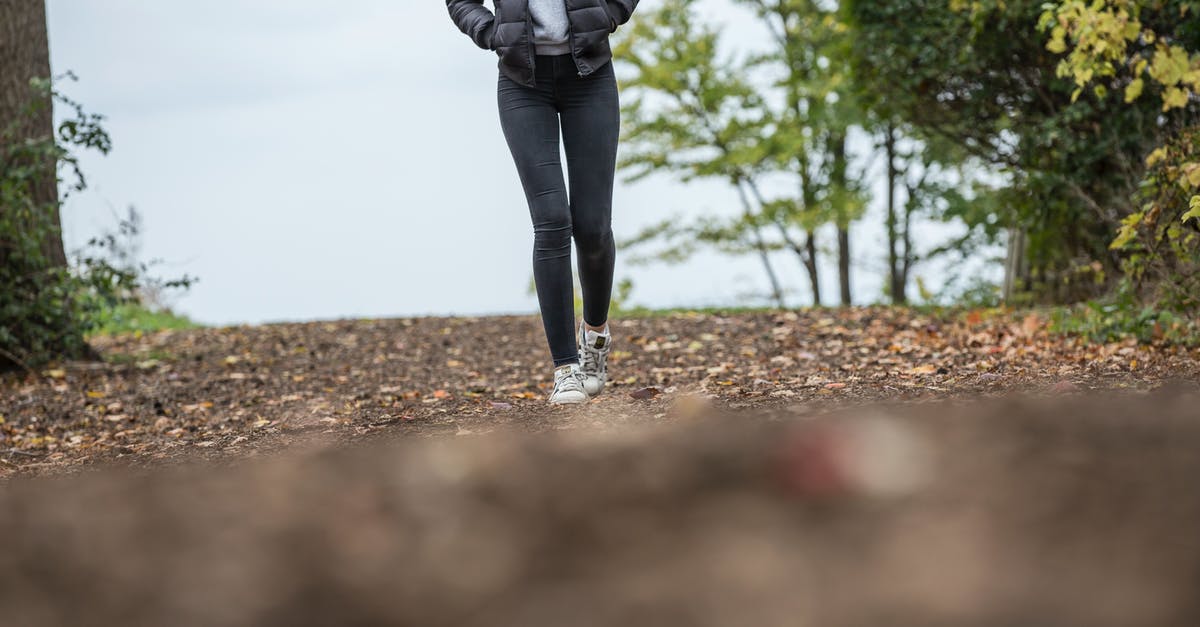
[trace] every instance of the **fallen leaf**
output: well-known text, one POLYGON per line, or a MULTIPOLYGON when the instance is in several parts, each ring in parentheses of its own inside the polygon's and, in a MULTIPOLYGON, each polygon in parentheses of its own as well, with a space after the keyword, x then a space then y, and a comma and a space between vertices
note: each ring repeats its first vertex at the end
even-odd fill
POLYGON ((1040 318, 1035 314, 1031 313, 1023 319, 1021 327, 1025 335, 1030 336, 1034 335, 1041 328, 1042 324, 1040 318))
POLYGON ((629 393, 631 397, 638 400, 643 400, 650 399, 661 393, 658 387, 649 386, 651 387, 642 387, 629 393))

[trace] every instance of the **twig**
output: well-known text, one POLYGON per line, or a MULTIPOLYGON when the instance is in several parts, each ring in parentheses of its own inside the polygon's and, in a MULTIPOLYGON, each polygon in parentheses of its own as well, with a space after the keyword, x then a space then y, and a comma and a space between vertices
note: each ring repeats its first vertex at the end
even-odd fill
POLYGON ((21 450, 18 448, 10 448, 3 453, 6 455, 24 455, 29 457, 27 458, 39 458, 43 455, 40 453, 31 453, 26 450, 21 450))
POLYGON ((10 352, 3 348, 0 348, 0 356, 1 356, 11 361, 19 367, 26 371, 28 374, 36 376, 38 374, 23 361, 10 352))

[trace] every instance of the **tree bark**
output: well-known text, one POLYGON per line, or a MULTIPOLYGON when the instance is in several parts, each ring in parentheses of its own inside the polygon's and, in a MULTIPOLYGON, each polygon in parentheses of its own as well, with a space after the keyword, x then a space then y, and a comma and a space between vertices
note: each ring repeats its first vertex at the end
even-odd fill
POLYGON ((821 304, 821 297, 820 282, 818 270, 816 238, 815 231, 810 229, 806 231, 805 249, 806 253, 803 262, 808 274, 810 281, 810 285, 813 295, 813 306, 818 308, 821 304))
MULTIPOLYGON (((889 124, 883 141, 887 168, 886 176, 888 188, 887 195, 887 216, 886 220, 888 248, 889 291, 893 304, 902 305, 907 303, 906 287, 907 283, 907 264, 909 253, 906 246, 903 261, 898 248, 903 238, 907 243, 907 233, 902 233, 899 228, 896 203, 896 191, 899 172, 896 166, 895 128, 889 124)), ((905 221, 907 225, 907 212, 905 221)))
MULTIPOLYGON (((1023 230, 1018 227, 1009 227, 1008 232, 1004 280, 1002 292, 1002 299, 1005 304, 1011 303, 1017 291, 1019 283, 1024 277, 1024 263, 1025 235, 1023 230)), ((1024 287, 1028 290, 1028 280, 1024 287)))
POLYGON ((838 260, 839 274, 840 302, 842 306, 848 306, 852 305, 852 301, 850 277, 850 236, 848 227, 839 227, 838 232, 838 260))
MULTIPOLYGON (((850 268, 850 218, 846 211, 846 202, 844 197, 835 208, 838 243, 837 247, 840 295, 841 306, 850 306, 852 302, 850 268)), ((848 164, 846 152, 846 133, 839 131, 831 137, 832 168, 830 181, 834 189, 844 193, 847 189, 847 176, 848 164)))
MULTIPOLYGON (((821 307, 821 294, 819 272, 816 247, 816 239, 814 229, 806 229, 804 251, 800 258, 808 276, 813 297, 813 307, 821 307)), ((809 177, 809 162, 805 156, 801 155, 798 160, 799 170, 800 192, 805 211, 811 210, 816 205, 816 195, 809 177)))
MULTIPOLYGON (((0 0, 0 136, 6 141, 51 140, 54 132, 52 102, 48 95, 39 93, 30 87, 30 79, 51 79, 47 27, 44 0, 0 0)), ((56 163, 51 155, 39 167, 43 174, 36 179, 29 190, 36 206, 50 213, 50 223, 56 227, 44 235, 43 252, 52 265, 65 266, 66 260, 61 234, 56 171, 56 163)))

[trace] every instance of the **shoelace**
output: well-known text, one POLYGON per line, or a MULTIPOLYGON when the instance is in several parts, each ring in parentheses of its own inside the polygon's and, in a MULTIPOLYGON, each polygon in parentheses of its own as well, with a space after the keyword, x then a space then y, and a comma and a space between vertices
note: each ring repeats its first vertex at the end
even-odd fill
POLYGON ((595 349, 584 342, 581 352, 581 369, 584 373, 599 375, 606 362, 607 354, 600 349, 595 349))
POLYGON ((555 393, 570 391, 584 391, 583 384, 581 378, 582 372, 567 370, 565 374, 557 374, 555 381, 555 393))

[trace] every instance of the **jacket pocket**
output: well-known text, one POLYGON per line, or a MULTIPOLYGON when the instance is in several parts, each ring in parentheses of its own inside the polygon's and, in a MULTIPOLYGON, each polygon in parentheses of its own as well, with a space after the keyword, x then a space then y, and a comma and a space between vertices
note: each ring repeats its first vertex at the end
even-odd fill
POLYGON ((612 12, 607 0, 597 0, 598 5, 603 9, 608 18, 610 23, 609 32, 611 35, 617 28, 617 21, 612 12))
POLYGON ((497 17, 490 25, 486 27, 484 34, 484 43, 487 50, 496 50, 496 33, 499 27, 499 21, 497 17))

